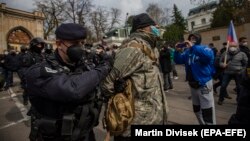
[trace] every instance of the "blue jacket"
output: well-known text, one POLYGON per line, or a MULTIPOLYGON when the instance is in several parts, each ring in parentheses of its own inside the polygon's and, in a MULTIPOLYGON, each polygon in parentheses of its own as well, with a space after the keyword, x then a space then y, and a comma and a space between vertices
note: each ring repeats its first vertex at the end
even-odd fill
MULTIPOLYGON (((215 72, 214 65, 213 67, 214 57, 213 51, 208 47, 203 45, 195 45, 191 47, 193 48, 187 49, 182 53, 175 51, 175 62, 178 64, 185 64, 186 67, 190 66, 192 70, 192 74, 195 80, 198 81, 201 86, 203 86, 209 81, 212 79, 212 76, 215 72)), ((187 68, 186 71, 187 73, 187 68)))

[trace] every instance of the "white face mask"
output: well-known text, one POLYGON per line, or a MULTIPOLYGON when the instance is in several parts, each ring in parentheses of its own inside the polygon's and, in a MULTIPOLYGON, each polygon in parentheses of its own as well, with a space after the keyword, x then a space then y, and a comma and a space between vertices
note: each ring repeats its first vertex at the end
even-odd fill
POLYGON ((236 47, 230 47, 229 50, 230 52, 234 52, 238 50, 237 49, 236 47))
POLYGON ((90 49, 86 49, 86 52, 90 53, 92 51, 90 49))
POLYGON ((193 47, 196 43, 196 40, 192 40, 190 41, 192 44, 193 47))
POLYGON ((241 45, 246 46, 249 44, 246 42, 245 42, 241 45))

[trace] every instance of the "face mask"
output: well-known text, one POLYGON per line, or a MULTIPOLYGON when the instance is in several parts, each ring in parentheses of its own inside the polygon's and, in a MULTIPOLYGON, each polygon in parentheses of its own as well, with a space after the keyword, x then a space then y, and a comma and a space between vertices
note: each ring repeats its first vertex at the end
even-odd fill
POLYGON ((86 49, 86 52, 90 53, 92 51, 90 49, 86 49))
POLYGON ((158 29, 154 26, 150 26, 151 28, 152 34, 156 36, 156 37, 160 37, 160 30, 158 29))
POLYGON ((43 48, 38 47, 34 47, 33 50, 35 52, 39 54, 41 54, 41 53, 43 49, 43 48))
POLYGON ((71 61, 75 63, 76 63, 80 60, 82 59, 84 52, 82 48, 82 46, 78 45, 72 45, 67 48, 67 53, 66 53, 70 60, 71 61))
POLYGON ((234 52, 238 49, 235 47, 230 47, 229 50, 230 52, 234 52))
POLYGON ((52 53, 52 50, 47 49, 46 48, 45 53, 50 54, 52 53))
POLYGON ((246 46, 249 44, 246 42, 245 42, 241 45, 246 46))
POLYGON ((192 40, 190 41, 192 44, 192 46, 196 44, 196 40, 192 40))

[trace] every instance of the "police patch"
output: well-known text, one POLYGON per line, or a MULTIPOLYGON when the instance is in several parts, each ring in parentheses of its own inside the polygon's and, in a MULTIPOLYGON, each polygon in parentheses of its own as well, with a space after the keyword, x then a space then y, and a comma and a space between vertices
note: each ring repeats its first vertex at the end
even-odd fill
POLYGON ((58 71, 56 70, 50 69, 52 68, 45 67, 46 72, 49 73, 58 73, 58 71))

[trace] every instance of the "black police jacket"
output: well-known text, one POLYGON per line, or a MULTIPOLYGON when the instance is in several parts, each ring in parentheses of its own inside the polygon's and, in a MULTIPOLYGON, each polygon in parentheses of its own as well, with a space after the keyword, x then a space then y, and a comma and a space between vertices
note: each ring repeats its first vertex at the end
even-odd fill
POLYGON ((36 53, 36 52, 29 51, 26 53, 22 53, 22 55, 20 55, 19 60, 20 60, 19 62, 21 67, 29 67, 37 63, 39 63, 43 61, 44 60, 44 56, 41 54, 36 53))
POLYGON ((35 52, 33 52, 29 50, 27 53, 20 52, 22 53, 18 54, 18 60, 19 58, 18 62, 19 66, 18 74, 21 79, 23 84, 25 84, 26 80, 25 82, 25 73, 28 68, 33 65, 37 63, 43 62, 44 58, 42 55, 35 52))
POLYGON ((4 65, 7 70, 12 71, 17 71, 19 69, 19 65, 18 60, 19 62, 18 58, 19 59, 17 54, 15 53, 11 53, 13 54, 8 54, 5 58, 5 60, 4 65))
POLYGON ((249 89, 250 78, 245 78, 247 79, 243 80, 241 89, 238 101, 236 112, 237 113, 233 114, 229 120, 229 124, 250 124, 250 87, 249 89))
POLYGON ((77 106, 89 101, 93 98, 93 92, 99 84, 108 74, 110 67, 104 64, 100 65, 93 69, 85 72, 80 72, 74 73, 72 70, 76 68, 70 68, 68 73, 65 68, 69 68, 61 59, 57 52, 56 52, 54 56, 54 60, 50 59, 34 65, 29 68, 26 72, 27 88, 26 87, 32 105, 36 110, 40 114, 46 117, 55 118, 60 119, 65 112, 73 110, 77 106))
POLYGON ((172 71, 172 68, 170 56, 170 50, 167 48, 166 48, 162 50, 161 49, 160 54, 159 60, 161 67, 161 69, 163 73, 168 73, 172 71))

